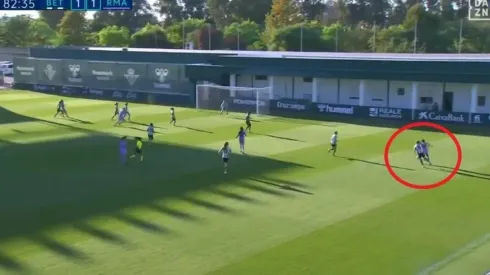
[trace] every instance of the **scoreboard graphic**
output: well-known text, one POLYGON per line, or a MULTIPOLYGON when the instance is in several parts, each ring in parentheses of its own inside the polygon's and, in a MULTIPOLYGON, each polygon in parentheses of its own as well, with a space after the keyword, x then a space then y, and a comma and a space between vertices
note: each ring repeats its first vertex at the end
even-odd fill
POLYGON ((1 5, 0 10, 4 11, 13 10, 19 11, 20 10, 60 10, 83 11, 91 11, 108 10, 113 11, 132 10, 132 0, 0 0, 1 5))
POLYGON ((472 21, 490 21, 490 8, 489 6, 490 0, 469 0, 469 10, 468 19, 472 21))

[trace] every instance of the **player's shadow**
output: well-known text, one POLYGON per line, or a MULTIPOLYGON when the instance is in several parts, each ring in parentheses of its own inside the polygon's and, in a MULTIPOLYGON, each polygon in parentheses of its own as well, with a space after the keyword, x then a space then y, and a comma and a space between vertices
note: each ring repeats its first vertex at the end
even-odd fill
MULTIPOLYGON (((455 174, 463 176, 474 178, 486 180, 490 180, 490 174, 476 172, 462 169, 458 169, 460 170, 455 174)), ((433 165, 424 167, 427 169, 439 171, 450 173, 453 171, 454 167, 443 166, 437 165, 433 165)))
POLYGON ((70 117, 66 117, 66 119, 67 119, 74 122, 84 124, 92 124, 94 123, 89 121, 78 119, 79 118, 70 117))
MULTIPOLYGON (((129 121, 129 123, 138 125, 146 127, 150 126, 149 125, 149 123, 143 123, 135 121, 129 121)), ((155 126, 153 127, 156 129, 166 129, 165 127, 155 126)))
POLYGON ((305 142, 305 141, 292 138, 285 137, 273 135, 267 134, 254 133, 254 135, 264 136, 273 138, 278 139, 292 141, 301 142, 305 142))
POLYGON ((175 125, 175 127, 178 127, 187 129, 193 131, 205 133, 212 134, 215 132, 200 129, 189 127, 180 125, 176 124, 178 125, 175 125))
MULTIPOLYGON (((135 130, 138 131, 147 132, 147 129, 143 129, 131 126, 128 126, 122 125, 122 127, 135 130)), ((164 133, 157 131, 153 131, 157 134, 162 134, 164 133)))
MULTIPOLYGON (((174 219, 190 222, 198 222, 203 220, 192 213, 198 208, 228 215, 239 215, 240 211, 231 207, 229 200, 261 205, 254 195, 261 194, 287 199, 302 194, 298 191, 280 187, 283 183, 271 180, 272 184, 247 179, 252 177, 260 179, 263 174, 297 168, 312 169, 295 163, 255 156, 234 154, 228 175, 223 174, 223 165, 216 151, 178 145, 154 142, 145 146, 145 162, 134 161, 125 166, 120 163, 117 149, 120 137, 97 133, 68 124, 25 117, 16 118, 17 114, 7 114, 11 121, 30 121, 57 127, 61 129, 86 133, 83 137, 22 144, 0 140, 1 153, 2 181, 0 185, 0 242, 25 239, 38 244, 46 250, 74 261, 90 261, 90 251, 82 252, 66 241, 56 240, 42 233, 60 227, 69 226, 96 240, 118 245, 129 244, 123 234, 117 234, 107 227, 102 228, 86 223, 88 219, 101 216, 114 218, 126 226, 137 228, 151 234, 170 236, 178 232, 162 224, 165 220, 174 219), (150 221, 138 216, 129 215, 124 211, 133 207, 144 208, 163 218, 150 221), (182 209, 165 206, 167 201, 179 200, 191 206, 182 209), (193 195, 201 192, 213 194, 213 200, 193 195)), ((0 253, 0 270, 29 269, 25 263, 0 253)), ((289 185, 295 189, 304 190, 297 186, 289 185)), ((130 146, 134 146, 134 140, 129 140, 130 146)))
POLYGON ((288 184, 285 184, 276 182, 269 180, 262 179, 258 178, 252 178, 252 180, 272 186, 285 190, 299 193, 309 195, 314 195, 313 193, 303 190, 299 189, 288 184))
MULTIPOLYGON (((335 156, 337 157, 345 159, 351 161, 360 162, 373 165, 386 167, 387 166, 383 163, 375 162, 361 159, 349 157, 339 156, 335 156)), ((391 165, 392 168, 403 170, 411 171, 415 171, 415 169, 391 165)))

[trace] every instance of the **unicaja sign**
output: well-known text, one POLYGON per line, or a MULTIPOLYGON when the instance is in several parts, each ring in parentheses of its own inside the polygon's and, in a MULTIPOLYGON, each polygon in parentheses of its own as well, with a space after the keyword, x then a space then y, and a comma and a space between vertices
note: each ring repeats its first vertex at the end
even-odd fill
POLYGON ((418 119, 421 120, 443 121, 452 122, 465 122, 465 118, 464 118, 463 114, 455 115, 451 113, 444 115, 438 114, 437 112, 433 112, 423 111, 418 114, 418 119))
POLYGON ((306 106, 303 104, 298 104, 284 103, 279 101, 276 106, 278 107, 276 108, 292 110, 302 111, 306 109, 306 106))

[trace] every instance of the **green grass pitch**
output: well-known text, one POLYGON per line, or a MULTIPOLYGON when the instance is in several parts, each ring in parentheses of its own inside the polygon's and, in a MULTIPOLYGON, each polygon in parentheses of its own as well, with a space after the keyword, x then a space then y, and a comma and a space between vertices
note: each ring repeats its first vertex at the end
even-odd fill
MULTIPOLYGON (((389 128, 355 125, 331 121, 320 122, 272 117, 255 117, 252 134, 247 137, 246 154, 241 156, 235 136, 239 126, 243 126, 243 114, 220 115, 216 112, 177 108, 177 127, 169 125, 169 107, 129 104, 133 122, 113 127, 113 102, 66 98, 67 110, 74 119, 53 118, 58 97, 29 92, 9 90, 0 93, 0 274, 79 275, 95 274, 112 275, 277 275, 436 274, 452 275, 481 274, 490 270, 490 183, 490 138, 458 134, 463 150, 463 161, 460 173, 448 184, 435 190, 419 191, 402 186, 390 177, 383 163, 383 150, 388 137, 396 130, 389 128), (119 163, 118 140, 122 135, 146 137, 146 125, 151 122, 157 126, 156 141, 144 143, 145 162, 133 161, 125 168, 119 163), (218 149, 227 140, 235 153, 231 156, 228 174, 224 175, 218 149), (328 154, 330 136, 336 129, 339 133, 339 147, 336 158, 328 154)), ((399 176, 416 183, 429 184, 445 177, 456 161, 456 150, 449 137, 441 133, 413 130, 402 133, 395 141, 389 154, 399 176), (434 166, 424 169, 417 162, 412 151, 414 141, 423 137, 433 144, 432 155, 434 166)), ((131 138, 130 149, 135 145, 131 138)))

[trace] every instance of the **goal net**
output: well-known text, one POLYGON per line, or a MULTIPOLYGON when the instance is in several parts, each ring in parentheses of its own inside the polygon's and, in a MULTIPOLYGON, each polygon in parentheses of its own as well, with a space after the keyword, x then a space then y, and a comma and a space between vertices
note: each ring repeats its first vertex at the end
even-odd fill
POLYGON ((221 110, 221 105, 224 101, 228 111, 233 112, 244 112, 242 113, 250 112, 259 115, 269 115, 269 103, 272 98, 272 95, 270 87, 259 88, 249 87, 241 87, 221 86, 213 84, 204 84, 202 85, 196 85, 196 109, 217 110, 221 110))

